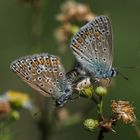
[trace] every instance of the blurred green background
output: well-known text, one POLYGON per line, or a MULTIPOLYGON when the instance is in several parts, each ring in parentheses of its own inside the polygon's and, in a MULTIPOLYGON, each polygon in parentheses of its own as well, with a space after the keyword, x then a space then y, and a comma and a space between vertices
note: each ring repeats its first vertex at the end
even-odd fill
MULTIPOLYGON (((32 98, 36 93, 16 76, 9 68, 10 63, 18 57, 30 54, 37 48, 33 39, 32 34, 33 19, 34 9, 29 4, 25 4, 18 0, 0 0, 0 93, 4 93, 6 91, 10 89, 22 91, 32 93, 32 98)), ((114 59, 113 64, 115 67, 130 66, 140 66, 140 0, 103 0, 80 0, 78 1, 90 6, 91 10, 98 15, 108 15, 111 19, 113 27, 114 49, 114 59)), ((64 53, 58 53, 58 44, 54 36, 54 30, 58 27, 59 23, 56 19, 56 16, 60 10, 60 5, 66 1, 62 0, 42 0, 41 13, 41 20, 40 24, 41 26, 40 45, 43 52, 48 52, 52 54, 57 54, 61 56, 64 65, 66 70, 70 69, 73 65, 74 58, 72 54, 69 49, 64 53)), ((135 107, 135 110, 138 121, 140 117, 140 93, 139 89, 140 83, 140 69, 126 69, 120 68, 120 70, 124 75, 128 77, 128 81, 124 80, 120 75, 115 78, 116 83, 114 87, 109 90, 109 95, 104 98, 105 106, 104 105, 105 112, 106 117, 109 113, 108 109, 110 105, 110 100, 115 99, 128 100, 132 102, 135 107)), ((21 119, 14 124, 12 131, 14 140, 40 140, 40 132, 34 121, 30 115, 27 111, 23 110, 21 113, 21 119)), ((84 130, 81 122, 73 127, 67 129, 63 131, 58 132, 54 132, 51 136, 51 140, 60 140, 82 139, 80 140, 89 139, 97 139, 97 132, 93 133, 90 133, 84 130)), ((131 125, 126 125, 121 123, 117 123, 119 124, 115 127, 116 133, 110 133, 105 135, 105 140, 131 139, 135 140, 138 139, 135 130, 131 125)), ((80 112, 87 104, 93 106, 93 110, 85 116, 87 118, 92 116, 94 112, 94 104, 88 100, 84 99, 79 99, 74 102, 69 103, 65 106, 72 112, 80 112)))

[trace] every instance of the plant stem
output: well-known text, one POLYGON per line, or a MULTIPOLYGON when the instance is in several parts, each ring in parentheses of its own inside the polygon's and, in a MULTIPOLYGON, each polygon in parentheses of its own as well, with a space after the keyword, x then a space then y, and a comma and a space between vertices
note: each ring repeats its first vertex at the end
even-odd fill
POLYGON ((99 96, 99 103, 97 104, 97 108, 99 116, 99 120, 103 120, 104 119, 103 114, 103 101, 102 96, 99 96))
POLYGON ((104 131, 100 129, 98 137, 98 140, 103 140, 104 136, 104 134, 103 136, 104 131))
MULTIPOLYGON (((104 120, 103 111, 103 100, 102 96, 97 96, 96 94, 92 94, 94 95, 92 99, 96 104, 97 106, 97 111, 99 115, 99 122, 104 120)), ((104 136, 103 133, 104 135, 104 130, 101 128, 100 127, 98 138, 97 140, 103 140, 104 136)))

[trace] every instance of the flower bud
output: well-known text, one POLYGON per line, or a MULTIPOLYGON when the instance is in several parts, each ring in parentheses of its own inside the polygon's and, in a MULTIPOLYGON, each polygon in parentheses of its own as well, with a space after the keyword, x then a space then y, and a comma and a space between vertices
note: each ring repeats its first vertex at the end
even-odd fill
POLYGON ((19 112, 17 111, 13 111, 12 110, 11 115, 14 120, 19 120, 20 116, 19 112))
POLYGON ((93 86, 89 86, 91 87, 88 87, 82 90, 82 92, 83 96, 88 97, 92 97, 92 96, 94 92, 93 86))
POLYGON ((100 86, 95 89, 97 90, 95 90, 98 95, 103 96, 107 94, 107 89, 104 87, 100 86))
POLYGON ((73 35, 79 31, 79 27, 77 26, 73 26, 75 25, 72 26, 70 32, 71 30, 71 34, 73 34, 73 35))

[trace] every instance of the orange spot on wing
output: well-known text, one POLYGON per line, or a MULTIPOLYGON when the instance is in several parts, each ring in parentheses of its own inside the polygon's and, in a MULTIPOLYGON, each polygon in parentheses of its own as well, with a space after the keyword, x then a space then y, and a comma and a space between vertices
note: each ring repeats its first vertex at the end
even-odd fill
POLYGON ((84 42, 83 41, 81 37, 80 37, 76 40, 80 43, 84 42))
POLYGON ((79 46, 76 42, 73 44, 74 48, 79 48, 79 46))
POLYGON ((56 61, 57 65, 60 65, 61 63, 60 59, 59 59, 56 61))
POLYGON ((32 67, 35 67, 36 65, 37 64, 33 62, 32 65, 32 67))
POLYGON ((83 37, 81 38, 86 39, 86 34, 84 33, 80 35, 83 37))
POLYGON ((40 64, 43 65, 44 63, 44 61, 42 57, 40 60, 40 64))
POLYGON ((85 35, 89 36, 89 31, 87 29, 85 32, 85 35))
POLYGON ((31 75, 36 75, 36 73, 34 69, 31 69, 31 75))
POLYGON ((39 64, 38 60, 34 60, 34 62, 37 66, 39 64))
POLYGON ((24 68, 25 65, 21 64, 19 65, 21 69, 24 68))
POLYGON ((97 32, 94 34, 98 37, 101 35, 99 34, 101 33, 97 32))
POLYGON ((51 62, 49 58, 46 59, 46 64, 49 65, 51 64, 51 62))

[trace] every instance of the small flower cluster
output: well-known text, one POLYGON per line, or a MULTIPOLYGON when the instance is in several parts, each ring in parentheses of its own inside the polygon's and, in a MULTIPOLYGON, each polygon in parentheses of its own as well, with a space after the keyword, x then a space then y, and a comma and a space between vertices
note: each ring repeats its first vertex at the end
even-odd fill
POLYGON ((5 117, 11 110, 10 103, 6 100, 2 98, 0 98, 0 115, 2 118, 6 118, 5 117))
POLYGON ((136 117, 134 111, 134 107, 127 101, 118 101, 112 100, 111 105, 112 111, 114 112, 114 116, 112 116, 108 119, 103 118, 102 120, 96 120, 91 118, 84 121, 84 125, 87 130, 92 132, 93 131, 97 128, 99 128, 105 132, 109 132, 110 131, 115 132, 112 127, 115 126, 117 121, 121 119, 122 119, 122 121, 126 124, 135 124, 136 120, 136 117))
MULTIPOLYGON (((122 121, 126 124, 130 123, 133 124, 136 122, 136 117, 134 111, 134 107, 128 102, 130 101, 118 101, 112 100, 111 105, 112 113, 113 111, 114 115, 108 118, 103 118, 105 117, 101 116, 101 118, 97 120, 97 119, 90 118, 85 120, 84 123, 85 128, 89 131, 93 132, 94 130, 94 129, 98 128, 104 130, 104 132, 108 132, 111 131, 115 132, 112 127, 115 125, 118 120, 122 119, 122 121)), ((77 86, 74 88, 79 91, 80 96, 84 97, 88 97, 94 100, 97 105, 99 115, 102 115, 103 111, 102 97, 106 95, 107 95, 107 89, 106 87, 98 86, 93 86, 89 78, 86 78, 82 80, 80 81, 82 82, 78 82, 77 86)))
POLYGON ((66 47, 65 47, 67 42, 72 35, 76 33, 79 29, 80 28, 76 25, 73 25, 72 22, 74 20, 77 22, 84 22, 82 21, 86 22, 89 21, 95 17, 95 15, 90 9, 87 5, 77 2, 69 0, 70 1, 66 1, 61 7, 61 11, 56 17, 56 18, 61 24, 61 26, 60 26, 56 29, 55 34, 54 33, 56 39, 60 45, 61 46, 60 51, 63 52, 65 51, 66 47))
POLYGON ((107 90, 106 87, 101 86, 97 86, 97 87, 92 85, 92 84, 89 77, 86 78, 82 80, 77 82, 79 83, 77 83, 75 88, 76 90, 80 92, 78 93, 82 96, 87 97, 92 97, 95 92, 97 95, 103 96, 107 94, 107 90))
POLYGON ((72 19, 78 21, 88 21, 92 19, 93 19, 94 15, 95 16, 87 5, 73 1, 70 0, 68 1, 61 6, 61 13, 57 15, 57 20, 61 22, 66 22, 72 19))

